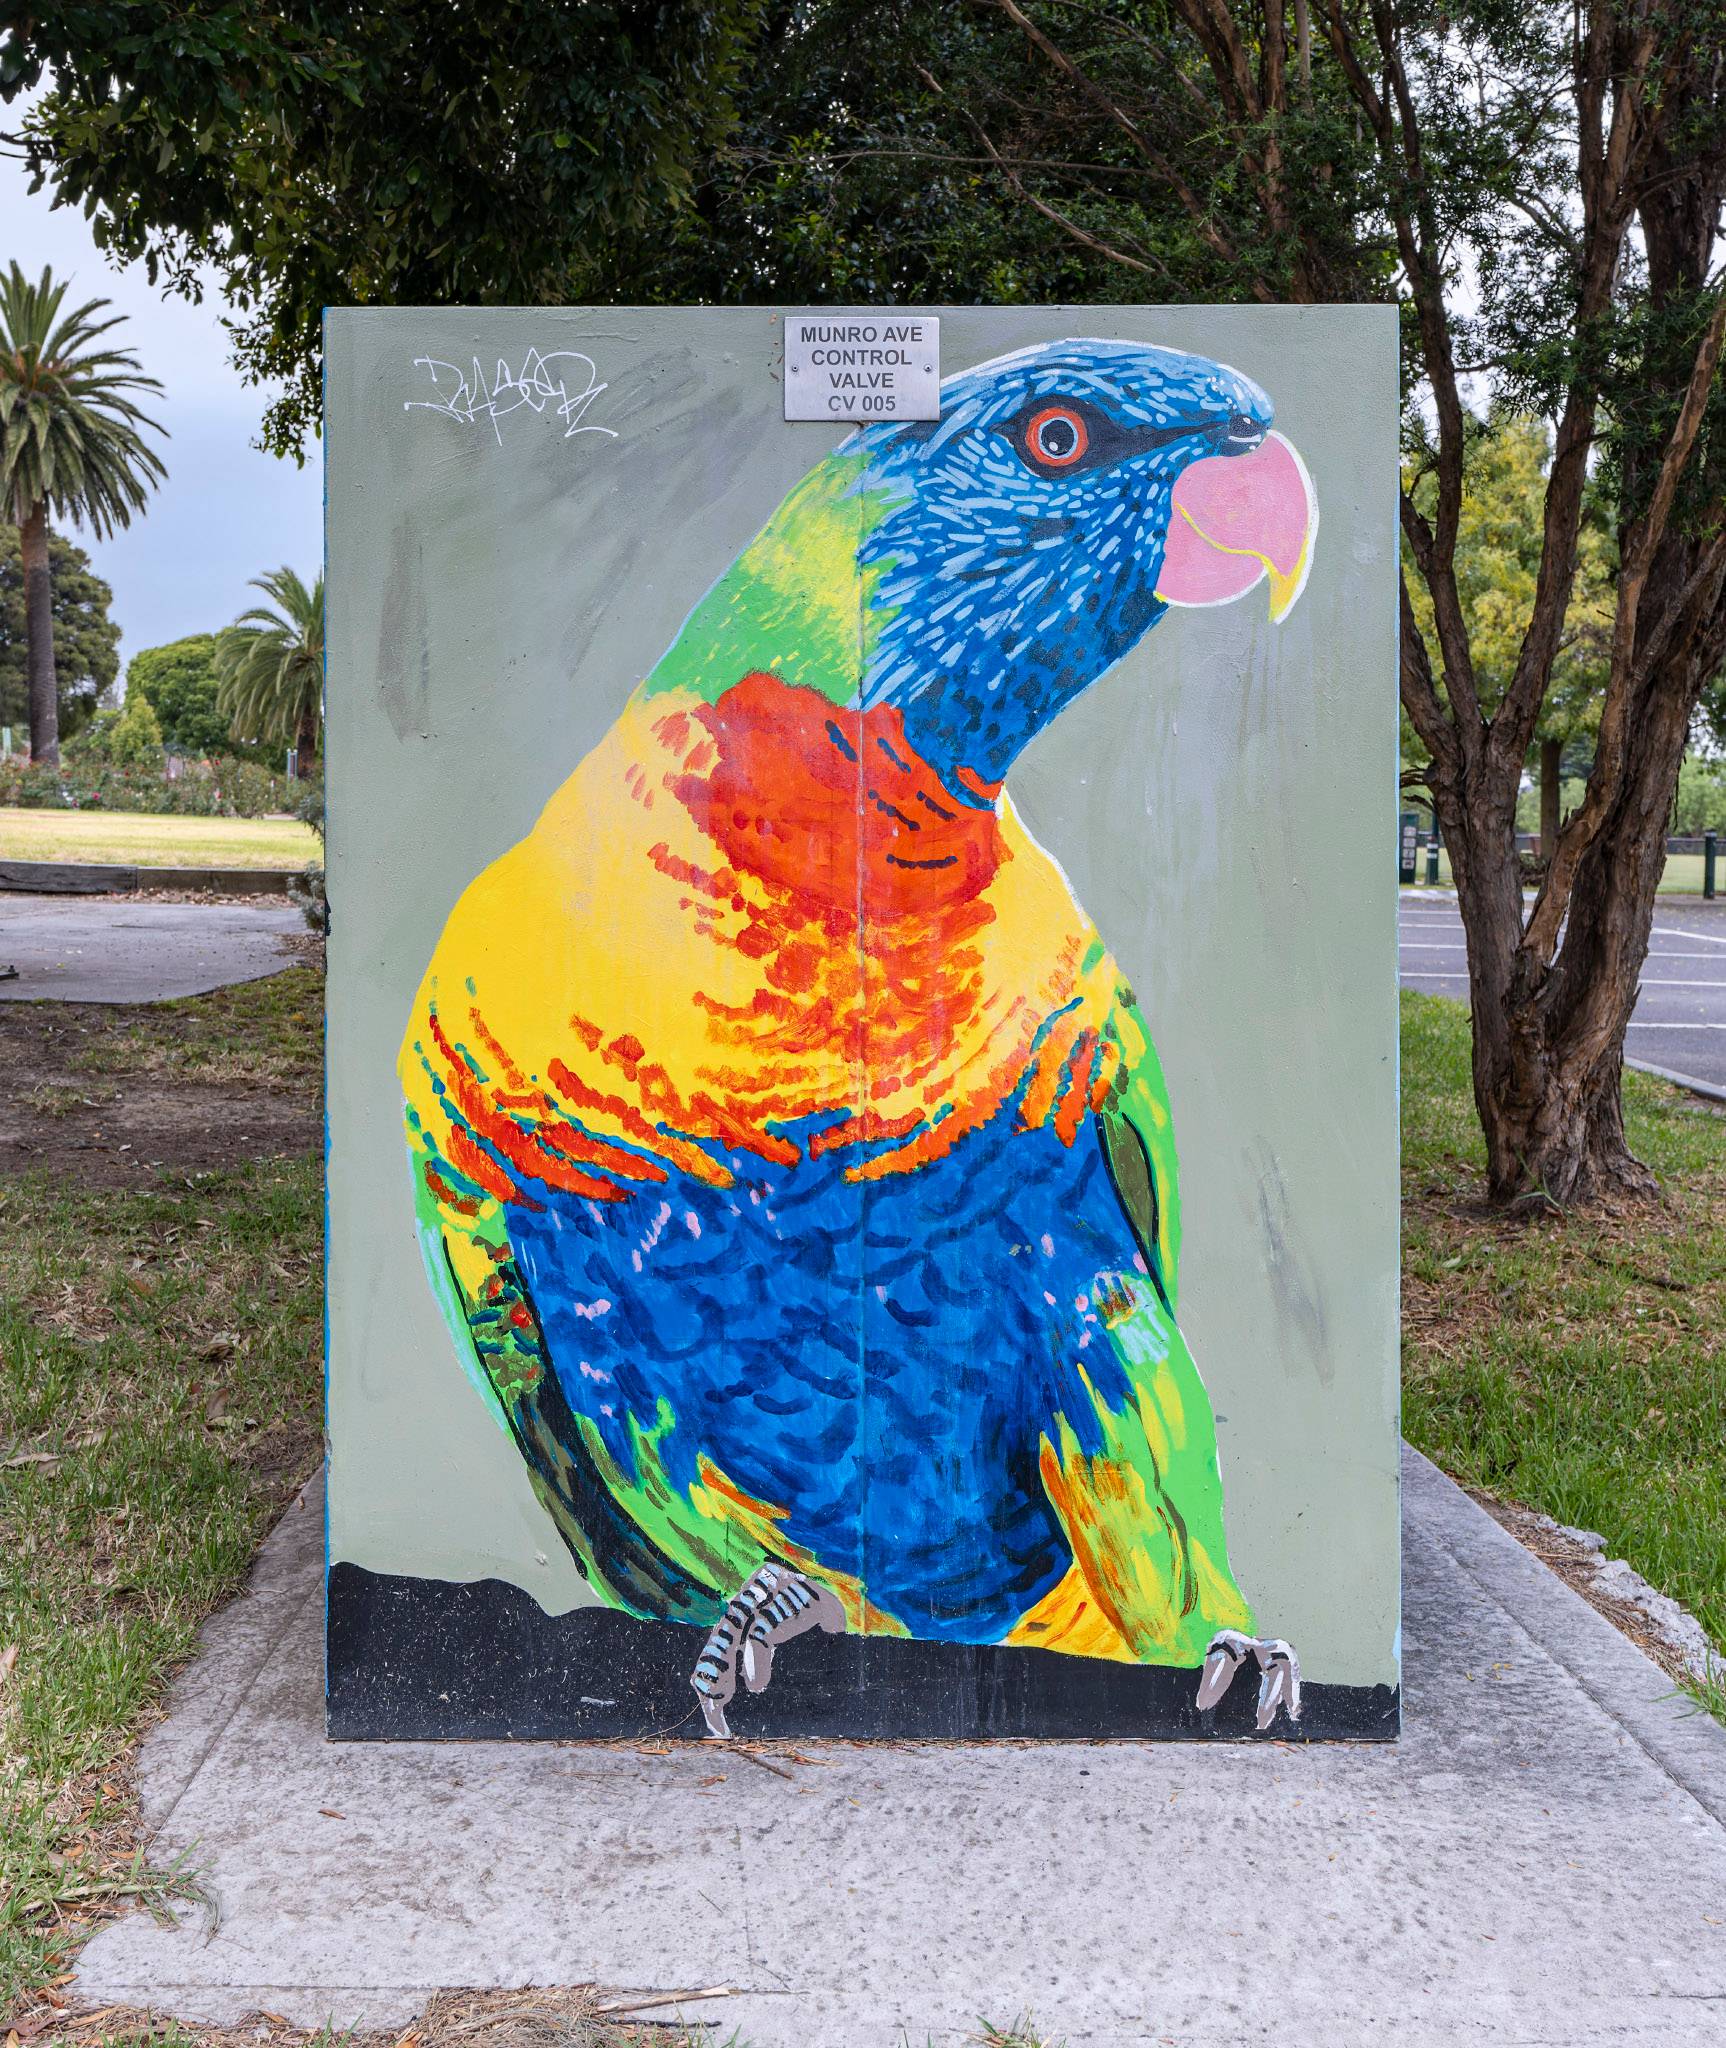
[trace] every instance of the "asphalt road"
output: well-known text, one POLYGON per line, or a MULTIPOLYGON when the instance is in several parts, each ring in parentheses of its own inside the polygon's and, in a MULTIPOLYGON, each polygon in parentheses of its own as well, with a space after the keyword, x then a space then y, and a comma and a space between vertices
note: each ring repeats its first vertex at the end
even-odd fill
MULTIPOLYGON (((1715 1086, 1726 1086, 1726 905, 1678 904, 1663 898, 1657 903, 1653 937, 1626 1043, 1630 1057, 1715 1086)), ((1399 964, 1404 987, 1467 1001, 1466 957, 1460 919, 1453 899, 1424 892, 1403 894, 1399 906, 1399 964)))

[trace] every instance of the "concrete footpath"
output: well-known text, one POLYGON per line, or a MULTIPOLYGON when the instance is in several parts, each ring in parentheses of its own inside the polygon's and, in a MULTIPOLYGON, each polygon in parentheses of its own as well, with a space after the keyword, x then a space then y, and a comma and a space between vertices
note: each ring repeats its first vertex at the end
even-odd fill
POLYGON ((221 1901, 220 1928, 162 1929, 141 1913, 101 1931, 86 1949, 75 1988, 83 1998, 229 2022, 259 2006, 302 2022, 401 2024, 439 1987, 579 1983, 652 1990, 734 1988, 735 1996, 690 2003, 686 2015, 762 2048, 883 2048, 965 2040, 980 2015, 1003 2025, 1026 2011, 1069 2048, 1230 2048, 1238 2042, 1687 2047, 1726 2039, 1726 1731, 1674 1701, 1665 1675, 1424 1460, 1405 1454, 1406 1733, 1398 1746, 1170 1745, 806 1746, 766 1767, 720 1747, 327 1745, 320 1725, 321 1513, 303 1497, 266 1548, 250 1592, 206 1631, 207 1650, 143 1752, 141 1782, 159 1856, 190 1850, 221 1901))
POLYGON ((306 933, 305 920, 295 908, 251 902, 183 903, 0 894, 0 973, 14 965, 18 976, 0 980, 0 1000, 135 1004, 184 997, 267 976, 296 963, 279 941, 306 933))

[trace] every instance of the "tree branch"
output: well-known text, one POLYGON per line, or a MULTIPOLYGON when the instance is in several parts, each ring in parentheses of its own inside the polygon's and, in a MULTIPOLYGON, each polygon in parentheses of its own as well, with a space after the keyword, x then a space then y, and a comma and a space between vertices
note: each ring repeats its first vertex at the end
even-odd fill
POLYGON ((1438 432, 1431 462, 1436 484, 1435 518, 1429 522, 1404 492, 1401 522, 1432 603, 1457 738, 1470 767, 1478 767, 1482 723, 1470 641, 1454 567, 1463 488, 1465 421, 1444 287, 1440 239, 1426 183, 1418 120, 1398 44, 1395 21, 1380 0, 1371 9, 1379 60, 1397 111, 1373 85, 1345 20, 1341 0, 1328 0, 1325 32, 1349 90, 1373 131, 1387 185, 1386 202, 1417 317, 1423 365, 1433 396, 1438 432))
POLYGON ((920 64, 914 68, 931 90, 954 106, 970 127, 990 159, 1000 169, 1020 198, 1077 242, 1110 260, 1151 276, 1159 275, 1155 267, 1114 247, 1093 235, 1029 190, 1011 164, 1002 156, 981 126, 966 108, 951 100, 934 76, 920 64))
MULTIPOLYGON (((1199 197, 1166 156, 1154 146, 1116 100, 1103 90, 1011 0, 986 0, 1019 28, 1044 58, 1130 140, 1153 171, 1174 194, 1207 246, 1227 263, 1239 263, 1238 249, 1210 218, 1199 197)), ((1021 197, 1100 253, 1112 252, 1018 186, 1021 197)), ((1263 303, 1273 302, 1275 295, 1261 277, 1254 279, 1253 294, 1263 303)))
MULTIPOLYGON (((1612 15, 1609 0, 1592 0, 1589 29, 1578 58, 1578 170, 1584 210, 1582 271, 1575 320, 1576 343, 1585 346, 1588 329, 1610 306, 1614 279, 1632 213, 1632 144, 1654 46, 1654 28, 1645 23, 1632 53, 1604 137, 1601 132, 1608 86, 1612 15)), ((1543 512, 1542 547, 1530 620, 1512 677, 1493 723, 1493 752, 1505 772, 1520 771, 1545 693, 1574 578, 1576 541, 1599 400, 1594 379, 1574 371, 1556 435, 1543 512)))
POLYGON ((1633 527, 1623 553, 1614 623, 1611 672, 1601 717, 1595 762, 1582 802, 1562 832, 1519 951, 1543 969, 1550 966, 1579 863, 1617 799, 1623 770, 1630 712, 1647 665, 1637 658, 1636 635, 1642 594, 1654 557, 1666 532, 1677 491, 1695 447, 1726 338, 1726 289, 1722 289, 1698 346, 1685 396, 1666 448, 1650 503, 1633 527))
POLYGON ((1457 758, 1457 735, 1439 697, 1432 672, 1429 653, 1415 617, 1405 576, 1399 578, 1400 643, 1399 684, 1401 701, 1412 725, 1432 756, 1434 765, 1453 779, 1457 758))

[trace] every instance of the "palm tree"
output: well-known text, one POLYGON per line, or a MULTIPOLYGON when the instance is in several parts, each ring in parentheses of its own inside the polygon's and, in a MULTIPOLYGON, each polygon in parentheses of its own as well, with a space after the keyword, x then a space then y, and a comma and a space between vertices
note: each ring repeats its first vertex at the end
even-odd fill
POLYGON ((323 672, 323 579, 320 574, 309 589, 293 569, 284 567, 251 582, 275 603, 252 608, 218 635, 214 657, 218 686, 218 707, 239 739, 289 741, 295 746, 297 773, 307 777, 321 724, 323 672))
POLYGON ((165 431, 134 404, 128 393, 161 391, 158 381, 141 375, 134 353, 98 344, 124 317, 96 318, 111 302, 98 298, 62 315, 67 285, 56 284, 49 269, 32 285, 15 260, 0 283, 0 504, 18 527, 26 597, 26 635, 32 758, 57 767, 59 755, 48 517, 76 519, 100 539, 129 521, 167 472, 139 429, 165 431))

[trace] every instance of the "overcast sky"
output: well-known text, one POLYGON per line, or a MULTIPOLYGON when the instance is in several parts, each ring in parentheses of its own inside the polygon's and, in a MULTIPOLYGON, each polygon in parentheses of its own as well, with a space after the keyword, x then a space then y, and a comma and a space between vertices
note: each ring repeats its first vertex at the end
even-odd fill
MULTIPOLYGON (((145 407, 169 432, 153 438, 169 474, 129 529, 102 543, 72 529, 114 591, 112 615, 122 630, 121 656, 198 631, 218 629, 260 598, 245 589, 249 579, 286 564, 310 579, 320 568, 322 547, 321 448, 315 445, 304 469, 259 452, 253 445, 268 393, 243 385, 231 366, 219 301, 209 296, 198 306, 153 290, 140 266, 113 268, 96 247, 80 211, 51 207, 47 189, 31 197, 24 165, 0 154, 0 269, 15 258, 34 281, 45 264, 72 282, 67 305, 105 296, 128 318, 108 339, 132 348, 165 391, 145 407)), ((14 104, 0 125, 13 128, 20 108, 14 104)))

